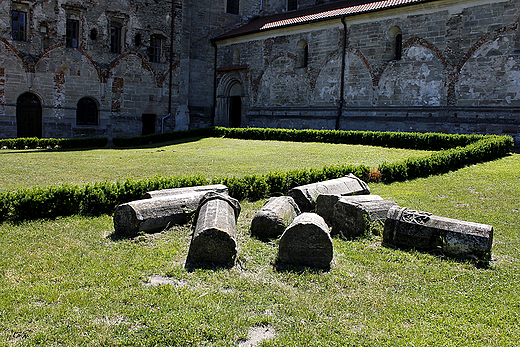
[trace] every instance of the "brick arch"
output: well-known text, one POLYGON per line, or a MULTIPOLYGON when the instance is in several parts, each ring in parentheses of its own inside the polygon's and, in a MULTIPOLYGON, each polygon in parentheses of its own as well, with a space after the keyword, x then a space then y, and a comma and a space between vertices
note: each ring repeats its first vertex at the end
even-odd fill
POLYGON ((24 59, 24 55, 15 47, 8 41, 0 36, 0 41, 5 44, 6 49, 14 53, 20 60, 24 69, 27 73, 34 73, 35 71, 35 67, 34 69, 35 64, 31 66, 32 65, 27 62, 27 59, 24 59))
POLYGON ((473 55, 476 52, 484 45, 487 43, 495 40, 502 35, 508 32, 518 30, 519 26, 518 22, 514 23, 514 24, 497 29, 482 36, 472 45, 458 63, 453 66, 452 72, 448 74, 447 79, 448 101, 448 105, 454 105, 456 101, 456 85, 459 81, 460 74, 462 70, 468 61, 473 55))

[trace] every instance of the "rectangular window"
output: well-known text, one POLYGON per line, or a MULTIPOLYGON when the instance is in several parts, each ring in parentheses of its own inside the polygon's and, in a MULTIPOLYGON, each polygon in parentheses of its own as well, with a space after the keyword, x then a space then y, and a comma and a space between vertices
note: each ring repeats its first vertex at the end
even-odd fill
POLYGON ((72 19, 68 18, 66 22, 66 47, 72 48, 76 48, 78 47, 79 39, 79 20, 72 19))
POLYGON ((296 10, 298 6, 298 1, 296 0, 288 0, 287 5, 288 12, 289 11, 296 10))
POLYGON ((20 41, 26 41, 26 34, 27 14, 26 12, 18 11, 12 11, 12 36, 13 40, 20 41))
POLYGON ((238 15, 239 13, 239 0, 227 0, 227 7, 226 12, 232 14, 238 15))
POLYGON ((149 54, 149 58, 150 62, 155 63, 159 63, 161 58, 161 56, 162 38, 156 35, 152 35, 150 41, 149 54))
POLYGON ((121 48, 122 44, 122 26, 118 23, 116 23, 112 22, 110 28, 110 52, 120 54, 122 50, 121 48))

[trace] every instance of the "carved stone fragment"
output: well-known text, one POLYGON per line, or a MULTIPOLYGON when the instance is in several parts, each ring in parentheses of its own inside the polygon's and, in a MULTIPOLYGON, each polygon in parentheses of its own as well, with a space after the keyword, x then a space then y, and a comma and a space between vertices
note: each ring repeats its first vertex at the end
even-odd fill
POLYGON ((266 203, 255 215, 251 224, 251 235, 261 239, 272 238, 279 237, 291 223, 297 215, 301 213, 297 205, 291 197, 285 196, 279 197, 271 197, 266 203))
POLYGON ((312 213, 302 213, 294 219, 281 236, 279 244, 278 263, 280 264, 315 267, 318 268, 329 268, 333 257, 333 246, 328 227, 323 218, 316 214, 312 213))
POLYGON ((336 204, 340 199, 344 199, 350 202, 361 202, 370 201, 383 200, 383 198, 377 195, 365 195, 343 196, 336 194, 320 194, 316 200, 316 213, 320 215, 326 221, 328 225, 332 225, 333 221, 334 208, 336 204))
POLYGON ((236 246, 236 221, 240 213, 241 208, 238 201, 226 195, 212 192, 208 192, 202 199, 199 207, 195 215, 196 222, 188 254, 186 263, 190 264, 209 263, 219 265, 231 265, 234 263, 237 251, 236 246))
POLYGON ((317 197, 321 194, 335 194, 344 196, 349 195, 370 194, 370 190, 366 183, 352 174, 350 174, 344 177, 296 187, 289 191, 289 195, 294 198, 295 201, 303 212, 308 212, 314 210, 317 197))
POLYGON ((388 212, 383 234, 383 243, 390 244, 401 247, 411 247, 423 250, 440 250, 447 255, 462 258, 471 258, 485 261, 490 259, 493 237, 493 227, 489 225, 464 221, 448 218, 436 216, 430 213, 412 210, 406 208, 392 207, 388 212))
POLYGON ((332 234, 340 234, 345 237, 350 238, 358 237, 369 234, 371 231, 376 234, 379 234, 388 212, 391 207, 398 206, 395 202, 375 198, 367 201, 351 199, 351 197, 343 197, 335 204, 332 221, 332 234))
POLYGON ((175 195, 184 194, 192 192, 199 192, 203 194, 212 191, 223 194, 228 194, 228 187, 224 185, 220 184, 214 184, 216 185, 193 186, 189 187, 185 187, 166 189, 159 190, 147 192, 143 195, 143 199, 147 199, 168 196, 175 195))
POLYGON ((161 230, 165 228, 169 225, 186 223, 199 205, 200 201, 206 192, 198 192, 194 191, 181 194, 166 196, 150 199, 138 200, 119 205, 116 209, 113 218, 115 233, 130 236, 138 234, 140 232, 152 232, 161 230))

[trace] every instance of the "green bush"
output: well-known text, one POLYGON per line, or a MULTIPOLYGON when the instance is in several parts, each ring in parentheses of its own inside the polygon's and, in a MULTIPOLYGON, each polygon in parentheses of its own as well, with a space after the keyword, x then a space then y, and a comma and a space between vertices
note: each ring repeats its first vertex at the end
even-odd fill
POLYGON ((28 138, 6 139, 0 139, 0 148, 5 147, 9 149, 25 149, 48 148, 52 149, 57 148, 63 149, 82 148, 101 148, 106 146, 108 142, 108 138, 104 137, 99 138, 89 138, 67 139, 43 138, 28 138))

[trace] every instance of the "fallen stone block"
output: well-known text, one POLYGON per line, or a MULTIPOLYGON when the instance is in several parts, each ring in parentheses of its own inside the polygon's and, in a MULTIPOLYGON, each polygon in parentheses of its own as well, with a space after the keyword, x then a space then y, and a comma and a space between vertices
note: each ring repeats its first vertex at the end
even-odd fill
POLYGON ((167 196, 184 194, 192 192, 199 192, 204 194, 211 191, 223 194, 228 194, 228 187, 224 185, 220 184, 214 184, 216 185, 193 186, 189 187, 185 187, 166 189, 159 190, 147 192, 143 195, 143 199, 157 198, 167 196))
POLYGON ((349 238, 353 238, 358 237, 372 233, 379 235, 387 216, 389 209, 398 205, 394 202, 375 196, 371 199, 351 199, 355 197, 344 197, 338 200, 334 207, 332 227, 331 234, 340 234, 344 237, 349 238))
POLYGON ((279 241, 278 264, 315 267, 316 268, 329 268, 333 257, 333 246, 328 227, 323 218, 314 213, 302 213, 294 219, 292 223, 286 228, 279 241))
POLYGON ((399 207, 392 207, 388 212, 383 234, 383 243, 394 245, 399 247, 414 248, 427 251, 440 250, 447 255, 462 258, 476 259, 482 261, 490 260, 493 237, 493 226, 436 216, 427 212, 417 211, 399 207))
POLYGON ((114 227, 116 234, 132 236, 142 232, 148 233, 165 229, 169 225, 186 223, 197 208, 202 198, 208 192, 201 192, 193 191, 180 194, 148 199, 138 200, 119 205, 116 209, 113 217, 114 227))
POLYGON ((195 215, 196 222, 186 262, 188 264, 205 264, 209 263, 217 265, 233 265, 237 254, 236 244, 236 221, 240 213, 241 208, 238 201, 226 195, 213 192, 208 192, 202 199, 199 207, 195 215))
POLYGON ((271 197, 255 215, 251 224, 251 235, 261 239, 272 238, 278 237, 283 234, 284 230, 289 226, 296 216, 297 216, 301 213, 297 205, 291 197, 285 196, 279 197, 271 197))
POLYGON ((383 200, 383 198, 377 195, 360 195, 346 196, 342 196, 338 194, 319 194, 316 200, 316 213, 322 217, 330 227, 332 225, 333 221, 334 208, 337 202, 342 198, 352 202, 361 202, 368 201, 383 200))
POLYGON ((370 190, 366 183, 352 174, 347 175, 347 176, 336 179, 295 187, 289 191, 289 195, 293 198, 303 212, 308 212, 314 210, 317 197, 321 194, 335 194, 344 196, 349 195, 370 194, 370 190))

